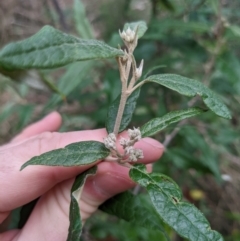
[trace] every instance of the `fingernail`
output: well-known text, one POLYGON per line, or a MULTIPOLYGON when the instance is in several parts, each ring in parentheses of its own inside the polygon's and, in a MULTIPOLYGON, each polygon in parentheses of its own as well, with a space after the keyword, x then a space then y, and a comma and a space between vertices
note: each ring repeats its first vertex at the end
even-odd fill
POLYGON ((164 147, 161 143, 154 139, 150 138, 146 137, 148 138, 144 138, 143 137, 142 142, 148 143, 147 144, 154 147, 155 148, 159 149, 164 150, 164 147))

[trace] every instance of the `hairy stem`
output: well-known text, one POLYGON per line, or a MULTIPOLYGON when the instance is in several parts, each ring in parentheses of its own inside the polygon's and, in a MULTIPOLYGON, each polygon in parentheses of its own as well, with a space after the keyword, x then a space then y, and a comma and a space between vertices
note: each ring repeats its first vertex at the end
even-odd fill
POLYGON ((132 89, 137 79, 136 74, 136 62, 134 57, 132 53, 130 56, 131 56, 132 68, 132 77, 129 84, 129 89, 132 89))
POLYGON ((122 118, 126 103, 128 97, 128 93, 127 95, 126 91, 122 91, 119 107, 117 115, 115 124, 114 129, 114 133, 117 137, 117 135, 119 131, 120 126, 122 118))
POLYGON ((142 81, 137 84, 130 90, 130 94, 136 90, 136 89, 140 87, 148 81, 144 80, 142 81))
MULTIPOLYGON (((128 76, 126 76, 125 67, 122 63, 120 58, 117 58, 119 68, 120 76, 122 84, 122 90, 121 95, 120 102, 116 119, 114 129, 114 134, 117 136, 120 127, 123 114, 125 107, 126 102, 129 95, 127 92, 127 84, 128 76)), ((129 63, 126 64, 129 65, 129 63)))
POLYGON ((126 73, 126 78, 128 79, 130 72, 132 63, 131 60, 131 56, 129 59, 129 56, 127 61, 125 73, 126 73))
MULTIPOLYGON (((133 52, 134 50, 137 45, 137 29, 133 37, 135 38, 130 41, 129 39, 129 35, 127 39, 126 38, 126 34, 123 30, 123 33, 120 32, 120 35, 123 39, 124 40, 127 47, 128 51, 125 50, 125 56, 123 57, 118 57, 117 59, 120 75, 122 86, 122 88, 120 102, 117 115, 115 122, 113 134, 114 133, 116 137, 118 134, 122 119, 126 103, 129 96, 133 91, 134 87, 135 82, 136 83, 137 79, 139 79, 141 74, 137 74, 137 70, 135 58, 134 59, 133 52), (132 67, 132 77, 129 84, 128 82, 131 69, 132 67)), ((142 68, 143 62, 139 65, 141 65, 141 70, 142 68)))

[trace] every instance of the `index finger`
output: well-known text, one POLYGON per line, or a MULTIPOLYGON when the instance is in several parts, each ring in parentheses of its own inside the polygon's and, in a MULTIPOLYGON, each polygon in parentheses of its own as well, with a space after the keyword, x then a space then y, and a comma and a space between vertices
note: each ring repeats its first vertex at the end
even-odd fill
MULTIPOLYGON (((4 212, 9 211, 30 201, 40 196, 61 181, 74 177, 78 174, 89 168, 91 165, 75 167, 62 167, 40 166, 30 166, 22 171, 19 171, 22 164, 34 156, 50 151, 57 148, 61 148, 71 143, 80 141, 93 140, 101 142, 107 134, 105 129, 75 132, 63 133, 47 133, 31 138, 26 141, 14 146, 14 148, 7 148, 6 150, 2 150, 1 154, 0 171, 0 181, 1 185, 0 190, 0 194, 1 198, 0 203, 0 212, 4 212)), ((142 147, 145 158, 141 162, 147 163, 152 162, 159 158, 163 151, 162 145, 156 141, 150 138, 145 138, 137 143, 138 147, 142 147)))

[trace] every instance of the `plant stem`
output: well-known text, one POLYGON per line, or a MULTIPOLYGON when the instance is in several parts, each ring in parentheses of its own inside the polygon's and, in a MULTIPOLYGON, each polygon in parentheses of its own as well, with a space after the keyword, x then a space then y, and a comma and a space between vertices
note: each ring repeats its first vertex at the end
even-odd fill
MULTIPOLYGON (((117 60, 119 68, 120 75, 122 86, 122 88, 120 102, 116 119, 114 127, 114 133, 116 137, 118 134, 121 123, 122 118, 125 107, 126 102, 129 95, 127 92, 127 83, 129 72, 127 73, 126 72, 125 66, 122 63, 120 58, 117 58, 117 60), (127 76, 125 75, 127 74, 127 76)), ((127 62, 127 66, 129 66, 129 59, 127 62)))
POLYGON ((136 89, 140 87, 145 83, 148 81, 144 80, 140 82, 131 89, 130 94, 136 90, 136 89))
POLYGON ((128 93, 127 95, 126 91, 122 90, 122 91, 119 107, 117 115, 115 124, 114 129, 114 133, 117 137, 119 130, 123 114, 125 107, 126 102, 128 97, 128 93))
POLYGON ((135 59, 133 55, 133 52, 136 46, 137 40, 137 35, 135 32, 135 38, 131 45, 127 46, 128 47, 128 51, 129 52, 125 51, 125 58, 127 58, 127 60, 120 57, 117 58, 118 65, 119 69, 122 86, 121 96, 117 115, 115 122, 114 129, 113 133, 114 133, 116 137, 118 134, 122 119, 122 118, 127 100, 129 95, 133 92, 135 82, 136 82, 139 77, 137 75, 137 70, 136 63, 135 59), (128 87, 128 81, 130 73, 131 68, 132 66, 132 77, 128 87))
POLYGON ((125 75, 126 73, 126 78, 128 79, 130 73, 132 62, 131 63, 131 58, 128 57, 127 63, 126 66, 125 75))
POLYGON ((134 57, 132 53, 130 56, 131 56, 132 70, 132 77, 129 84, 128 89, 130 89, 130 91, 133 87, 137 79, 136 74, 136 62, 134 57))

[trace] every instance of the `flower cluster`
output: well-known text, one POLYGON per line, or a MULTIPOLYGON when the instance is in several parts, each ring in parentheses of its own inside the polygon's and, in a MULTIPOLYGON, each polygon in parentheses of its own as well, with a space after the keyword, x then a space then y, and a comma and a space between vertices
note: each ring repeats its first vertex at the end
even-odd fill
POLYGON ((128 129, 128 133, 129 139, 121 138, 120 143, 125 151, 125 154, 129 156, 128 157, 129 161, 134 161, 134 162, 138 160, 138 159, 142 159, 144 157, 141 149, 137 149, 133 147, 134 144, 141 139, 141 133, 138 127, 133 129, 128 129))
POLYGON ((134 30, 132 30, 128 27, 126 31, 124 31, 123 29, 122 34, 120 30, 119 31, 120 36, 125 42, 129 42, 129 43, 134 41, 135 37, 135 33, 136 34, 134 30))
MULTIPOLYGON (((122 156, 122 159, 119 161, 130 162, 135 162, 140 159, 144 158, 143 153, 141 149, 134 148, 134 144, 141 139, 141 133, 138 127, 133 129, 129 129, 128 132, 128 137, 130 138, 121 138, 119 142, 122 147, 123 147, 124 151, 124 155, 119 155, 117 156, 122 156)), ((104 140, 105 147, 112 151, 112 154, 117 153, 118 153, 116 146, 116 137, 114 133, 110 133, 104 140)))
POLYGON ((126 154, 128 154, 128 158, 130 162, 135 162, 139 160, 137 159, 141 159, 144 158, 143 153, 141 149, 137 149, 132 146, 130 146, 126 148, 125 149, 126 154))
POLYGON ((140 128, 134 128, 133 130, 129 129, 128 130, 128 134, 131 141, 134 141, 134 143, 140 140, 141 138, 141 133, 139 129, 140 128))
POLYGON ((114 133, 110 133, 105 139, 104 137, 104 144, 106 148, 112 150, 116 150, 116 137, 114 133))
POLYGON ((127 47, 130 51, 130 52, 134 52, 133 51, 137 45, 138 38, 137 37, 137 28, 136 30, 132 30, 129 26, 127 29, 128 30, 123 30, 122 33, 119 29, 119 34, 122 39, 127 47))

